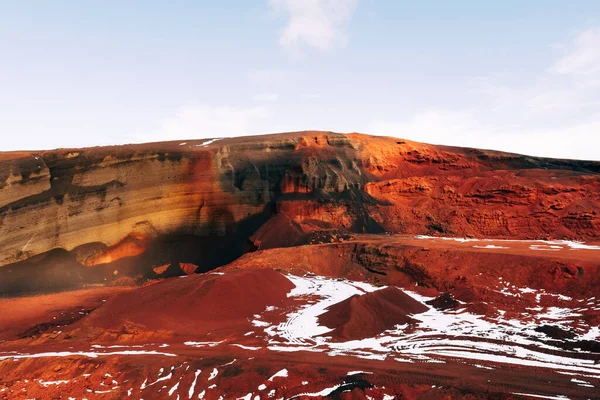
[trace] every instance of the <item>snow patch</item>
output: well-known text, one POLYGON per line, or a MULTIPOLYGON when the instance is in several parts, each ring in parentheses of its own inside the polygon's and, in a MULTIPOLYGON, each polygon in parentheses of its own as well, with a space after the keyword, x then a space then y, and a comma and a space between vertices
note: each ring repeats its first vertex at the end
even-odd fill
POLYGON ((220 138, 216 138, 204 142, 200 144, 197 144, 196 147, 205 147, 219 140, 220 140, 220 138))
POLYGON ((288 370, 286 369, 282 369, 269 378, 269 379, 267 380, 272 382, 274 378, 281 377, 288 377, 288 370))

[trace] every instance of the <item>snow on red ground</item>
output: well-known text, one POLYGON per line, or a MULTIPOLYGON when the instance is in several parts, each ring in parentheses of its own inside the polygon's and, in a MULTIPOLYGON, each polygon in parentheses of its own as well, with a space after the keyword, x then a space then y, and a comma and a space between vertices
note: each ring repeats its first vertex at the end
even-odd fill
POLYGON ((189 398, 208 399, 317 398, 324 397, 389 399, 410 396, 465 398, 485 398, 491 393, 501 397, 538 396, 542 398, 594 398, 600 385, 599 353, 577 347, 585 342, 598 343, 600 330, 580 320, 581 312, 599 312, 600 300, 595 297, 577 299, 543 289, 518 286, 503 278, 488 289, 504 299, 523 302, 528 306, 504 309, 501 300, 492 305, 497 312, 487 315, 471 311, 468 304, 461 301, 456 309, 439 310, 427 304, 432 298, 416 292, 416 288, 385 286, 311 274, 295 275, 270 269, 247 269, 169 279, 141 288, 113 293, 100 307, 77 322, 38 335, 0 342, 0 399, 69 397, 82 398, 189 398), (557 340, 536 329, 546 324, 570 331, 571 337, 557 340))

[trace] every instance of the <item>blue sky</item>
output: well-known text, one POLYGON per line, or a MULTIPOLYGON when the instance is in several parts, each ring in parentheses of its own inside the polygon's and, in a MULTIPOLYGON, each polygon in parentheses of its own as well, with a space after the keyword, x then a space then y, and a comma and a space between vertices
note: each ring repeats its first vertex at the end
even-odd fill
POLYGON ((489 2, 475 1, 298 0, 144 1, 0 1, 0 150, 71 147, 255 134, 308 129, 318 129, 386 135, 433 143, 490 148, 543 156, 600 159, 600 1, 571 2, 547 0, 489 2))

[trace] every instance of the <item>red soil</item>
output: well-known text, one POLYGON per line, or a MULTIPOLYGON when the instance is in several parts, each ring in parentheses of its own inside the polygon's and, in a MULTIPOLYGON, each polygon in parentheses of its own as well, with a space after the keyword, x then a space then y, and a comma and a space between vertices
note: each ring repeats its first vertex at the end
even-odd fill
MULTIPOLYGON (((490 151, 429 145, 399 139, 320 132, 301 132, 266 136, 222 139, 206 147, 199 141, 178 142, 43 152, 39 156, 24 152, 0 153, 0 292, 14 294, 44 290, 62 290, 92 283, 113 283, 205 271, 229 262, 250 249, 259 248, 222 269, 227 275, 197 275, 166 280, 137 289, 115 288, 0 300, 0 343, 0 348, 24 353, 87 350, 99 337, 107 345, 138 341, 151 346, 157 338, 178 356, 102 357, 95 359, 50 357, 46 359, 0 360, 0 398, 99 397, 91 390, 112 384, 112 377, 125 384, 99 398, 124 398, 128 387, 135 388, 133 398, 165 398, 174 384, 144 392, 140 389, 145 379, 155 380, 158 369, 189 361, 190 372, 177 371, 181 386, 176 394, 186 396, 196 369, 202 369, 203 389, 216 381, 219 394, 255 393, 264 379, 286 366, 291 376, 284 382, 266 382, 269 388, 277 386, 286 398, 341 383, 349 370, 364 369, 375 373, 367 378, 379 387, 342 394, 339 398, 382 398, 384 392, 400 398, 511 398, 510 393, 566 394, 571 398, 592 398, 592 390, 575 386, 570 377, 523 366, 498 367, 491 372, 450 360, 448 364, 402 363, 305 352, 274 352, 265 348, 248 350, 230 344, 257 345, 249 320, 268 306, 279 306, 282 314, 293 301, 285 296, 294 285, 274 268, 411 288, 433 297, 446 292, 473 312, 492 316, 501 308, 509 319, 533 307, 580 306, 576 301, 600 296, 599 251, 584 250, 533 251, 527 243, 496 243, 510 248, 473 248, 473 243, 357 234, 351 241, 336 232, 382 232, 504 238, 567 238, 597 241, 600 236, 600 163, 544 159, 490 151), (506 281, 518 288, 542 289, 555 296, 524 293, 517 297, 501 293, 506 281), (182 344, 184 340, 229 340, 214 348, 194 348, 182 344), (69 378, 68 386, 39 384, 40 377, 49 382, 69 378), (216 380, 207 381, 212 367, 222 368, 216 380), (300 244, 320 241, 337 242, 306 247, 300 244), (559 301, 557 294, 574 298, 559 301), (236 357, 236 364, 222 367, 236 357)), ((361 339, 410 321, 410 316, 425 309, 400 291, 390 288, 338 303, 320 318, 336 339, 361 339)), ((592 327, 600 324, 598 308, 587 307, 577 319, 592 327)), ((218 398, 216 392, 208 392, 206 399, 218 398)))
POLYGON ((52 294, 0 299, 0 340, 11 340, 37 325, 46 324, 61 325, 66 316, 70 316, 82 312, 86 314, 102 305, 104 301, 118 294, 134 289, 134 287, 108 287, 104 288, 95 288, 52 294))
POLYGON ((246 319, 263 311, 270 305, 279 305, 287 299, 287 293, 295 286, 279 272, 268 269, 250 269, 224 275, 212 274, 191 276, 166 280, 129 293, 124 293, 113 298, 83 321, 82 327, 99 328, 110 330, 134 329, 153 332, 171 332, 180 335, 196 336, 250 323, 246 319))
MULTIPOLYGON (((497 309, 526 312, 527 307, 546 306, 566 306, 577 307, 577 299, 600 297, 599 250, 571 250, 567 248, 555 251, 536 251, 530 249, 530 242, 475 242, 461 243, 453 240, 431 239, 425 240, 395 236, 371 235, 359 235, 343 243, 335 243, 260 251, 248 254, 223 268, 229 270, 257 267, 276 268, 297 273, 314 272, 318 275, 368 281, 375 284, 408 287, 426 296, 435 297, 448 292, 456 299, 466 303, 469 311, 479 314, 494 316, 497 309), (571 303, 557 303, 557 297, 543 296, 538 304, 535 294, 524 294, 520 296, 506 296, 500 292, 505 283, 522 288, 530 288, 570 297, 574 299, 571 303), (473 248, 475 244, 487 244, 501 245, 508 248, 473 248)), ((592 326, 600 324, 600 313, 590 308, 582 313, 581 320, 592 326)))
POLYGON ((392 329, 396 325, 403 325, 413 321, 410 315, 424 312, 429 309, 400 290, 394 287, 389 287, 384 289, 369 293, 360 296, 356 295, 330 307, 327 312, 319 317, 320 323, 335 330, 326 334, 338 340, 353 340, 376 336, 386 330, 392 329))
MULTIPOLYGON (((175 357, 153 356, 114 356, 89 359, 74 357, 0 361, 0 400, 79 398, 98 399, 177 399, 188 399, 189 389, 193 386, 195 371, 201 370, 194 389, 194 400, 204 390, 206 400, 243 398, 247 393, 253 393, 252 399, 282 398, 303 400, 327 398, 322 396, 308 397, 299 394, 322 391, 348 381, 347 373, 359 369, 371 372, 354 378, 364 380, 375 387, 331 395, 328 399, 383 399, 385 393, 396 399, 498 400, 522 398, 510 393, 537 393, 548 396, 563 393, 571 399, 595 398, 593 389, 578 387, 569 381, 573 378, 546 370, 536 370, 511 366, 488 370, 461 363, 399 363, 391 359, 385 361, 360 359, 349 357, 334 357, 324 354, 307 352, 258 354, 224 344, 217 347, 187 350, 186 355, 175 357), (288 369, 290 376, 269 381, 269 377, 284 368, 288 369), (141 390, 142 382, 150 384, 167 375, 173 366, 172 377, 141 390), (42 386, 40 380, 44 382, 64 380, 62 384, 42 386), (214 367, 219 373, 213 380, 207 380, 214 367), (267 397, 270 390, 276 390, 276 397, 267 397), (267 389, 260 391, 256 388, 264 383, 267 389), (174 394, 168 392, 179 382, 174 394)), ((174 345, 167 350, 178 353, 184 350, 174 345)))
MULTIPOLYGON (((277 391, 275 398, 295 398, 302 393, 314 393, 349 381, 348 372, 359 370, 370 372, 353 378, 375 387, 358 388, 329 398, 382 399, 385 393, 397 398, 510 399, 513 392, 549 395, 561 393, 574 399, 592 398, 594 389, 580 387, 571 382, 572 376, 560 375, 551 370, 515 365, 493 364, 493 371, 472 366, 483 362, 448 358, 441 363, 416 362, 400 363, 389 357, 385 360, 373 360, 305 351, 284 352, 268 349, 264 340, 246 332, 259 330, 248 323, 254 314, 263 312, 267 306, 280 307, 273 312, 286 313, 296 300, 286 298, 293 285, 285 276, 273 269, 237 269, 230 267, 224 275, 210 274, 168 279, 133 291, 117 294, 96 310, 71 327, 61 327, 62 333, 42 335, 36 339, 14 340, 0 344, 1 354, 11 351, 27 353, 90 351, 90 345, 101 343, 104 348, 91 348, 99 352, 119 351, 123 345, 144 344, 127 349, 155 350, 176 355, 108 355, 91 358, 76 356, 0 360, 0 399, 55 398, 71 396, 78 398, 128 398, 154 398, 159 399, 188 398, 188 391, 196 384, 193 398, 206 389, 206 400, 244 397, 248 392, 265 399, 272 389, 277 391), (141 332, 138 343, 121 340, 96 340, 95 332, 105 329, 122 332, 131 328, 141 332), (185 340, 223 342, 214 346, 195 347, 184 344, 185 340), (269 377, 285 367, 290 376, 269 381, 269 377), (173 376, 153 386, 148 385, 168 375, 171 370, 173 376), (216 367, 218 374, 214 379, 208 378, 216 367), (235 344, 258 347, 245 349, 235 344), (196 383, 195 372, 201 370, 196 383)), ((321 317, 321 322, 339 328, 334 331, 335 338, 360 339, 366 331, 374 335, 399 323, 410 322, 410 315, 424 311, 424 307, 394 288, 388 288, 337 304, 321 317)), ((317 254, 324 249, 339 251, 340 243, 261 252, 273 256, 272 263, 286 264, 277 254, 313 248, 317 254)), ((315 268, 326 270, 328 261, 335 261, 329 252, 315 268)), ((434 262, 432 270, 440 280, 444 272, 434 272, 439 265, 434 262)), ((389 257, 390 248, 381 245, 382 255, 389 257)), ((62 292, 54 296, 77 299, 62 292)), ((584 378, 597 387, 598 379, 584 378)), ((358 248, 356 241, 343 245, 358 248)), ((479 280, 465 281, 477 287, 479 280)), ((454 276, 450 273, 447 278, 450 283, 454 276)), ((365 269, 365 276, 373 274, 365 269)), ((424 253, 434 254, 433 249, 424 253)), ((22 323, 13 319, 12 324, 22 323)))

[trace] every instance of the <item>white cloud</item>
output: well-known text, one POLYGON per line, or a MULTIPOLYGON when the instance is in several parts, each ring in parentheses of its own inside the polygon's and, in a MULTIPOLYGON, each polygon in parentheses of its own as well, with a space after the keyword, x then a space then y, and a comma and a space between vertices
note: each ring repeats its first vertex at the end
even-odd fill
POLYGON ((451 143, 458 146, 463 146, 467 145, 477 138, 477 132, 480 124, 470 112, 435 109, 431 109, 419 113, 415 115, 407 121, 396 123, 386 121, 382 121, 373 123, 369 131, 376 134, 390 136, 397 136, 423 142, 438 144, 447 144, 451 143))
POLYGON ((299 47, 303 44, 324 51, 328 50, 345 43, 346 39, 345 29, 356 7, 356 0, 269 0, 269 4, 276 13, 285 15, 288 20, 280 36, 279 43, 287 50, 294 54, 299 54, 299 47))
POLYGON ((216 106, 197 104, 181 107, 174 116, 159 121, 157 129, 153 132, 134 135, 131 140, 135 142, 165 141, 174 140, 194 139, 251 135, 265 133, 273 111, 268 107, 263 105, 257 106, 216 106))
POLYGON ((266 92, 264 93, 260 93, 256 95, 252 98, 253 102, 260 103, 265 103, 274 102, 278 100, 280 96, 276 93, 266 92))
POLYGON ((495 149, 538 156, 600 160, 600 92, 597 87, 600 82, 600 29, 593 29, 581 33, 574 40, 563 47, 565 51, 561 58, 531 79, 530 83, 518 86, 502 84, 486 77, 475 79, 471 82, 471 107, 467 110, 436 107, 420 111, 402 121, 379 120, 371 122, 370 133, 401 137, 418 141, 440 144, 495 149))
POLYGON ((494 149, 516 153, 546 157, 600 160, 598 152, 600 148, 600 115, 591 121, 561 127, 538 129, 523 127, 497 127, 478 120, 472 112, 454 112, 446 110, 429 110, 422 113, 417 114, 411 119, 405 122, 396 123, 384 121, 373 123, 370 128, 369 133, 386 136, 399 137, 421 142, 487 149, 494 149))
POLYGON ((572 44, 566 46, 567 51, 561 59, 553 66, 552 71, 558 74, 567 75, 579 80, 584 84, 595 86, 600 86, 600 28, 585 30, 577 36, 572 44))

